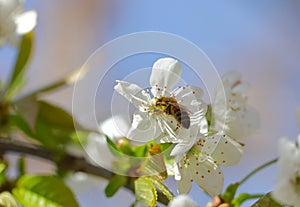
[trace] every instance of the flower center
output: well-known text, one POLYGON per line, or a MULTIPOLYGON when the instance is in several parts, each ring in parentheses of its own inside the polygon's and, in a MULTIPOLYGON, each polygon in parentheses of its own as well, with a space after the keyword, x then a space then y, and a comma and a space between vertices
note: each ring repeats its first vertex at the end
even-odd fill
POLYGON ((188 111, 185 107, 180 105, 175 98, 171 97, 163 96, 159 96, 161 97, 154 97, 154 99, 153 103, 150 108, 151 108, 151 112, 157 115, 162 114, 167 115, 172 117, 176 120, 177 124, 177 127, 175 124, 175 130, 179 128, 180 127, 187 129, 190 127, 190 115, 188 111))

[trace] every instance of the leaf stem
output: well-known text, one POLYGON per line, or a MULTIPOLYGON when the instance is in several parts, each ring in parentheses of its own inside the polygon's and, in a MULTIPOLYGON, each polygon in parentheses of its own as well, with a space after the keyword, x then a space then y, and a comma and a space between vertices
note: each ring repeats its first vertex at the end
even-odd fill
POLYGON ((265 168, 277 162, 278 160, 278 158, 276 158, 272 160, 267 162, 262 165, 258 167, 252 171, 247 175, 239 182, 240 184, 240 185, 244 183, 245 182, 256 173, 265 168))

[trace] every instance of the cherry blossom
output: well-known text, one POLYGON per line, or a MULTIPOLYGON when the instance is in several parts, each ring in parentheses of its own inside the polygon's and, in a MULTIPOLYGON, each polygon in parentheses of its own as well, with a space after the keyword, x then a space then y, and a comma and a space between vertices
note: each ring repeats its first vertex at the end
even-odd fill
POLYGON ((198 206, 189 196, 185 195, 179 195, 177 196, 171 200, 169 204, 168 203, 168 207, 184 207, 182 206, 187 207, 198 207, 198 206))
POLYGON ((11 45, 16 45, 18 36, 21 35, 25 34, 33 30, 36 25, 37 17, 37 15, 35 11, 28 11, 24 12, 23 10, 24 2, 23 0, 0 0, 0 46, 4 45, 6 43, 13 44, 11 45))
POLYGON ((224 133, 234 139, 238 139, 246 137, 254 133, 259 127, 259 119, 257 111, 247 103, 247 91, 249 87, 249 84, 242 81, 242 76, 237 72, 229 72, 222 77, 222 81, 223 85, 218 87, 212 105, 212 114, 213 128, 218 131, 224 131, 224 133))
POLYGON ((174 179, 178 180, 178 190, 180 194, 185 194, 189 192, 191 188, 191 183, 194 182, 211 196, 215 196, 222 192, 221 191, 223 186, 223 175, 218 165, 226 166, 230 166, 238 163, 242 154, 241 146, 235 142, 224 134, 218 134, 205 138, 199 139, 196 144, 194 148, 184 155, 186 156, 174 167, 178 169, 174 179), (212 153, 208 154, 204 154, 204 146, 208 148, 212 147, 213 149, 212 153))
MULTIPOLYGON (((150 86, 152 87, 144 90, 135 84, 130 83, 118 80, 115 90, 133 104, 138 110, 134 113, 131 127, 126 137, 135 141, 144 143, 154 139, 162 143, 168 142, 175 143, 179 143, 186 142, 187 139, 196 137, 205 119, 206 106, 201 99, 203 93, 200 88, 193 86, 180 86, 171 92, 169 91, 179 82, 182 69, 180 63, 176 60, 172 58, 161 58, 155 62, 152 68, 152 72, 150 78, 150 86), (172 110, 177 112, 172 114, 172 110)), ((188 145, 193 145, 193 142, 187 142, 188 145)), ((189 146, 185 148, 187 149, 191 148, 189 146)))
POLYGON ((299 146, 300 140, 300 136, 299 134, 297 143, 290 141, 286 138, 282 138, 279 143, 279 158, 278 162, 279 166, 279 172, 277 177, 276 186, 272 194, 273 198, 277 201, 281 203, 286 205, 290 205, 296 207, 300 207, 300 150, 299 146))

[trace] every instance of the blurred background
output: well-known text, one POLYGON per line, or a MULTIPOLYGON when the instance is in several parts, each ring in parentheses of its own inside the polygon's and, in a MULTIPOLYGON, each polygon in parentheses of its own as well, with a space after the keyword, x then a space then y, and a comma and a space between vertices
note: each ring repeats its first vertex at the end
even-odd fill
MULTIPOLYGON (((249 101, 259 112, 261 117, 261 127, 256 134, 244 140, 245 145, 245 152, 240 164, 232 167, 224 168, 225 186, 240 179, 257 166, 277 156, 277 145, 279 137, 288 136, 294 141, 299 131, 295 116, 295 110, 300 104, 299 84, 300 72, 299 64, 300 56, 300 1, 267 0, 263 1, 201 1, 177 2, 168 0, 162 1, 157 0, 147 1, 89 0, 39 1, 27 0, 26 5, 27 9, 38 10, 38 25, 36 29, 36 44, 32 61, 27 72, 28 83, 23 93, 31 91, 61 78, 72 71, 81 67, 92 52, 107 42, 122 35, 143 31, 159 31, 172 33, 183 37, 194 43, 204 51, 212 61, 220 74, 233 70, 239 71, 250 84, 249 101)), ((84 175, 73 181, 68 181, 77 193, 77 197, 83 207, 98 206, 130 206, 134 198, 131 193, 125 190, 119 191, 115 197, 106 199, 103 192, 106 182, 97 178, 97 182, 85 180, 84 175)), ((259 173, 240 188, 240 192, 255 193, 269 192, 273 188, 276 175, 276 165, 259 173)), ((123 71, 150 67, 159 56, 154 55, 139 56, 115 66, 115 70, 123 71)), ((0 49, 0 78, 5 80, 8 76, 16 54, 15 49, 7 46, 0 49)), ((45 98, 71 111, 73 88, 69 87, 45 98)), ((109 117, 108 109, 110 102, 103 97, 96 97, 97 104, 98 120, 102 121, 109 117)), ((195 185, 190 193, 191 197, 202 206, 210 199, 195 185)), ((116 71, 109 76, 106 82, 107 98, 113 93, 114 80, 121 78, 116 71)), ((82 114, 77 114, 88 126, 90 117, 86 117, 85 109, 83 105, 82 114)), ((174 180, 169 179, 168 184, 174 191, 176 187, 174 180)), ((31 165, 34 172, 36 165, 31 165)), ((89 89, 87 85, 87 94, 89 89)))

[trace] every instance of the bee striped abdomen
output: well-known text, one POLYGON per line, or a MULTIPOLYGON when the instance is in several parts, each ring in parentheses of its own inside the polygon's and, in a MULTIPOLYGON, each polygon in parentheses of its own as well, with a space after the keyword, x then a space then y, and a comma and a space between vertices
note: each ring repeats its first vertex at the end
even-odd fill
POLYGON ((186 110, 181 109, 179 105, 173 105, 169 107, 169 113, 167 114, 173 115, 177 122, 183 127, 187 129, 190 127, 190 118, 188 112, 184 111, 186 110))
POLYGON ((163 111, 166 115, 170 115, 174 117, 180 126, 187 129, 190 127, 190 119, 189 114, 184 107, 182 107, 177 103, 176 99, 169 97, 162 97, 156 99, 155 107, 156 107, 163 111))
POLYGON ((180 118, 181 116, 181 120, 180 122, 183 127, 187 129, 190 127, 190 118, 188 112, 184 111, 181 111, 181 115, 180 118))

